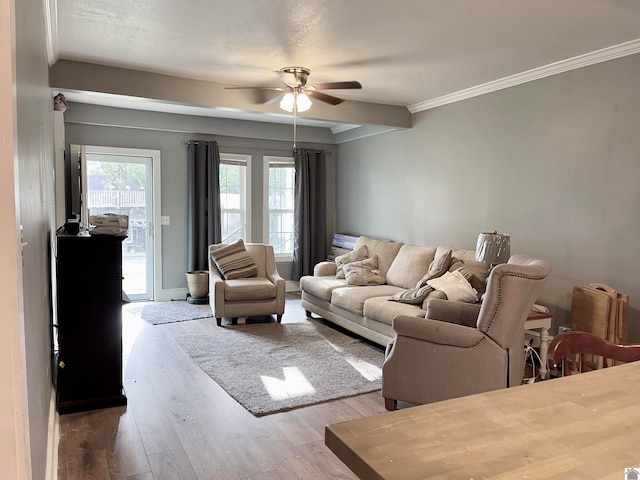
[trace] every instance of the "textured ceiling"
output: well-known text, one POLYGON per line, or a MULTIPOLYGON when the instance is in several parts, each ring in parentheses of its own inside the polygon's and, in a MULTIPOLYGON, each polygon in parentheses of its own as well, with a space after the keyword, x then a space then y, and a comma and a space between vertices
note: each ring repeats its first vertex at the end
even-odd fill
POLYGON ((289 65, 301 65, 311 69, 310 83, 358 79, 363 89, 330 92, 345 99, 394 105, 410 106, 505 77, 640 38, 640 0, 410 0, 379 1, 371 0, 266 0, 256 1, 227 0, 57 0, 57 38, 53 39, 54 57, 155 72, 234 85, 280 85, 277 69, 289 65))

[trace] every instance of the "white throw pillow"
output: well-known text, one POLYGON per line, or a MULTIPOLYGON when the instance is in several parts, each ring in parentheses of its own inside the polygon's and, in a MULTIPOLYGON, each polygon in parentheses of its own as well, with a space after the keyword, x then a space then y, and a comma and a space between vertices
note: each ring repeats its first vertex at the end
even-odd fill
POLYGON ((378 268, 378 256, 374 255, 373 257, 360 261, 354 262, 344 265, 344 271, 348 285, 380 285, 385 283, 385 277, 383 276, 378 268))
POLYGON ((343 279, 345 278, 344 266, 351 263, 364 260, 368 258, 368 250, 366 245, 364 245, 357 249, 335 258, 335 262, 337 266, 336 273, 336 278, 343 279))
POLYGON ((428 280, 427 284, 437 290, 443 291, 449 300, 470 303, 474 303, 478 301, 477 291, 475 290, 460 271, 457 270, 453 272, 447 272, 440 277, 428 280))

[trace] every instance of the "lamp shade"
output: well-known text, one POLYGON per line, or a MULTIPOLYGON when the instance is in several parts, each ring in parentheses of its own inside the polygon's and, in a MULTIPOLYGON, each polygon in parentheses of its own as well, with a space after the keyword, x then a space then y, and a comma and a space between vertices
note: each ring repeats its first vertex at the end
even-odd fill
POLYGON ((307 110, 311 107, 311 101, 307 95, 303 93, 294 92, 296 93, 289 93, 285 94, 280 103, 280 108, 284 110, 289 112, 293 112, 295 103, 297 113, 298 112, 303 112, 307 110))
POLYGON ((280 103, 280 108, 291 113, 293 110, 295 99, 294 95, 292 93, 288 93, 286 94, 285 94, 280 103))
POLYGON ((303 93, 299 93, 296 98, 297 104, 297 111, 299 112, 303 112, 307 110, 311 107, 311 101, 307 95, 303 93))
POLYGON ((510 235, 498 233, 495 231, 493 232, 487 232, 479 234, 476 247, 476 260, 478 261, 487 262, 493 265, 507 262, 510 256, 510 235))

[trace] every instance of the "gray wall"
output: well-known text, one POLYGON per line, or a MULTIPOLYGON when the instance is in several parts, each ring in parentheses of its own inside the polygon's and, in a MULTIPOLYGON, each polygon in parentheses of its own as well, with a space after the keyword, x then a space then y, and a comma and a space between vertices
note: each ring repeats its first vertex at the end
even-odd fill
MULTIPOLYGON (((51 388, 50 323, 50 240, 54 215, 53 184, 53 99, 48 87, 48 75, 43 8, 43 3, 38 0, 15 1, 16 89, 17 147, 16 164, 17 176, 16 185, 17 211, 12 213, 22 226, 25 245, 22 258, 22 279, 22 318, 16 318, 14 322, 20 322, 24 337, 24 345, 4 345, 9 349, 16 348, 24 353, 24 365, 3 366, 18 371, 24 366, 25 372, 25 389, 27 398, 28 434, 32 479, 45 479, 51 388)), ((11 99, 7 98, 5 108, 11 108, 11 99)), ((13 242, 18 237, 17 232, 13 232, 13 242)), ((15 424, 20 424, 23 419, 17 419, 15 424)), ((12 414, 8 410, 2 414, 12 414)))
MULTIPOLYGON (((262 210, 263 186, 262 180, 263 156, 276 155, 291 155, 293 126, 216 119, 75 104, 71 104, 65 115, 65 128, 67 151, 70 144, 152 149, 161 150, 161 214, 170 216, 171 225, 162 227, 162 288, 166 290, 186 288, 187 254, 186 242, 187 214, 187 141, 192 139, 217 140, 221 152, 228 153, 247 154, 252 156, 252 236, 251 241, 261 242, 263 238, 262 210), (213 134, 224 131, 225 135, 213 134)), ((327 153, 327 175, 329 187, 327 210, 329 214, 326 222, 331 233, 334 229, 335 192, 333 180, 335 176, 335 146, 324 143, 332 137, 325 129, 303 127, 298 130, 298 146, 324 149, 327 153)), ((278 263, 279 272, 286 278, 290 279, 291 263, 278 263)))
POLYGON ((640 94, 640 56, 636 54, 415 114, 413 128, 339 145, 337 168, 337 230, 421 244, 474 248, 478 232, 495 230, 511 234, 512 251, 540 256, 553 263, 553 271, 539 302, 552 308, 555 323, 568 324, 572 288, 577 284, 604 283, 630 296, 629 341, 640 341, 640 295, 638 241, 640 237, 640 94))

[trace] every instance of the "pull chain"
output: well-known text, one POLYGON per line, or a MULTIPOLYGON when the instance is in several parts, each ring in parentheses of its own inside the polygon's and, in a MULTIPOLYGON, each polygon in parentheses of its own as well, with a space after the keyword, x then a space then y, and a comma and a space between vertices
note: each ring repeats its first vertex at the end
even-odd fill
POLYGON ((293 150, 295 151, 297 147, 296 144, 297 126, 296 122, 297 116, 297 94, 294 98, 293 111, 293 150))

